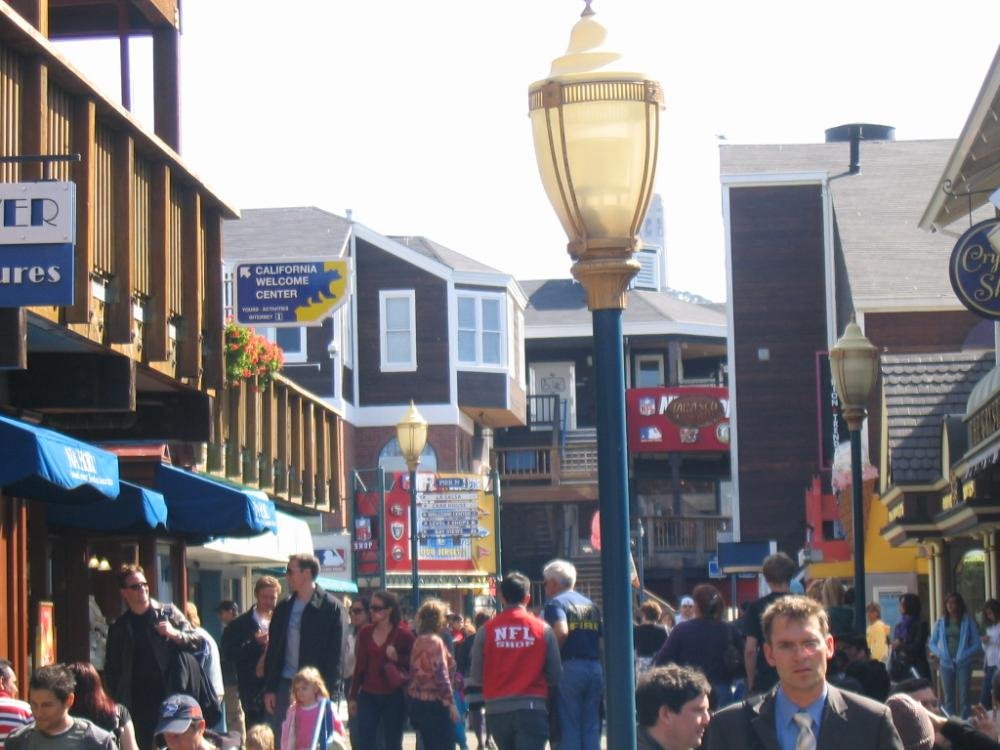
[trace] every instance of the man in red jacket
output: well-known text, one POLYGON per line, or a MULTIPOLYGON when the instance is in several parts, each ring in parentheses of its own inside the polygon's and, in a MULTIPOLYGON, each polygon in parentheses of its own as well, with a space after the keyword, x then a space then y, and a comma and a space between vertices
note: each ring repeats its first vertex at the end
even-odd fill
POLYGON ((499 750, 544 750, 548 739, 548 717, 546 703, 549 687, 558 683, 561 677, 561 664, 557 640, 550 626, 526 610, 530 599, 530 582, 522 573, 511 572, 501 581, 500 592, 505 608, 478 631, 472 649, 470 683, 481 685, 485 703, 487 726, 499 750))

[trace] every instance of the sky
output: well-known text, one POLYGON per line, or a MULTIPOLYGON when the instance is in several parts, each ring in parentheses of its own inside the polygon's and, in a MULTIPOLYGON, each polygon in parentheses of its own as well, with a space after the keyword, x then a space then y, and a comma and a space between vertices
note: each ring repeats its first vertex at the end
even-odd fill
MULTIPOLYGON (((527 86, 547 76, 552 59, 562 54, 583 4, 580 0, 185 0, 182 6, 181 153, 191 168, 226 202, 240 208, 313 205, 343 216, 349 208, 355 220, 385 235, 422 235, 521 279, 570 276, 565 237, 539 182, 527 114, 527 86)), ((997 49, 1000 1, 958 0, 947 7, 924 0, 841 0, 837 5, 810 0, 718 0, 694 4, 663 0, 593 0, 596 17, 608 30, 607 48, 624 54, 620 69, 641 70, 662 84, 665 96, 656 187, 664 200, 668 286, 723 302, 726 292, 718 156, 719 144, 822 142, 825 128, 855 121, 893 125, 898 140, 958 137, 997 49)), ((110 95, 119 96, 117 42, 60 44, 71 61, 110 95)), ((133 110, 143 122, 152 123, 149 41, 133 41, 133 110)))

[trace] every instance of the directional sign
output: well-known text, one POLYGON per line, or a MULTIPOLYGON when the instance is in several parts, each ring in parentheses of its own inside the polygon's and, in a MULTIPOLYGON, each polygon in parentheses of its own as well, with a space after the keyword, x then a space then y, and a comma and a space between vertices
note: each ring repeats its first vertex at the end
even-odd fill
POLYGON ((335 261, 289 260, 238 264, 235 269, 236 317, 238 322, 245 325, 283 327, 304 326, 317 326, 348 299, 349 260, 344 259, 335 261))

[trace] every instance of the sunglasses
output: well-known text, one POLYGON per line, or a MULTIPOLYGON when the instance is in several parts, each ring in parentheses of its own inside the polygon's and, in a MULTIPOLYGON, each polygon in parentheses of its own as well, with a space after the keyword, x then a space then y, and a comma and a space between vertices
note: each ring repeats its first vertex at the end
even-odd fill
POLYGON ((376 605, 369 605, 369 611, 374 612, 380 612, 384 611, 388 609, 388 607, 376 605))
POLYGON ((122 587, 130 590, 137 591, 143 590, 149 588, 149 585, 146 581, 141 583, 135 583, 122 587))
POLYGON ((360 614, 364 613, 365 610, 362 608, 351 608, 350 611, 351 614, 360 614))
POLYGON ((291 567, 287 567, 285 573, 286 571, 286 575, 295 573, 299 572, 297 568, 291 567))

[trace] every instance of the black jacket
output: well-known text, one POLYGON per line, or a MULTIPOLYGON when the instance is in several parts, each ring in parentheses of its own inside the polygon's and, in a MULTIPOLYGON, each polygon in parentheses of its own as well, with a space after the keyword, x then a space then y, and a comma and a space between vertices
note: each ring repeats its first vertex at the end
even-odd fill
MULTIPOLYGON (((319 670, 333 699, 339 698, 342 692, 342 660, 343 636, 347 618, 344 608, 336 598, 317 585, 302 614, 298 668, 312 666, 319 670)), ((265 664, 265 691, 277 692, 285 659, 287 632, 294 595, 278 603, 273 615, 269 630, 270 637, 265 664)))
POLYGON ((265 649, 256 641, 256 635, 261 630, 254 616, 254 609, 252 608, 233 620, 223 631, 221 650, 223 663, 228 662, 234 665, 241 698, 247 704, 263 690, 264 680, 256 676, 256 666, 265 649))

